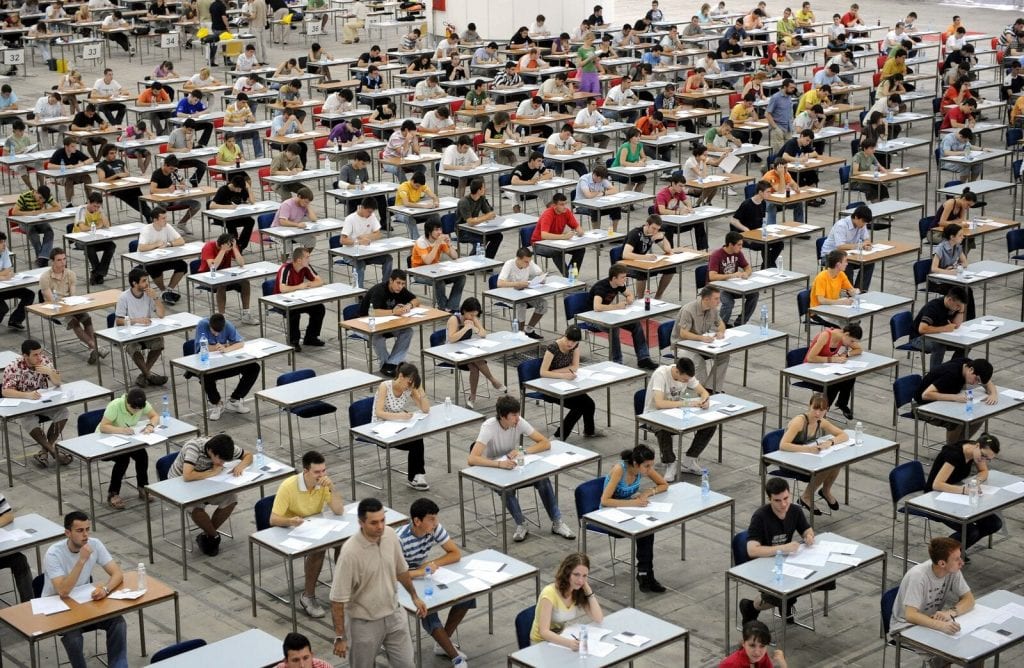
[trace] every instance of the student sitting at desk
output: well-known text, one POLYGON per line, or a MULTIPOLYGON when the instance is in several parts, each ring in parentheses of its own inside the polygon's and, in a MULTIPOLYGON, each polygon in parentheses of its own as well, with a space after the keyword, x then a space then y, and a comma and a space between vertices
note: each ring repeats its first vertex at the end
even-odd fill
MULTIPOLYGON (((40 184, 37 188, 26 190, 19 195, 11 211, 14 216, 33 215, 60 211, 60 205, 52 196, 50 187, 40 184)), ((20 225, 16 226, 27 236, 36 256, 36 267, 46 267, 49 260, 49 255, 53 245, 54 232, 52 226, 46 222, 32 224, 20 225)), ((24 321, 22 317, 18 322, 24 321)))
MULTIPOLYGON (((847 434, 827 420, 826 415, 832 401, 819 392, 814 392, 811 397, 806 411, 790 420, 780 442, 780 449, 784 451, 816 454, 846 440, 847 434)), ((797 503, 809 512, 814 504, 813 499, 815 490, 832 511, 837 511, 840 505, 831 490, 842 469, 840 465, 814 474, 806 486, 803 495, 797 498, 797 503)), ((814 515, 822 515, 822 510, 814 508, 814 515)))
MULTIPOLYGON (((424 223, 424 232, 414 243, 411 253, 411 266, 415 268, 442 263, 442 256, 453 261, 459 258, 458 248, 448 235, 444 235, 440 221, 429 220, 424 223)), ((460 274, 450 278, 433 281, 434 302, 437 308, 452 313, 458 308, 462 301, 462 294, 466 280, 466 274, 460 274), (446 288, 450 284, 451 292, 446 295, 446 288)))
POLYGON ((599 602, 589 583, 590 561, 586 554, 574 553, 564 558, 558 568, 554 582, 545 586, 539 596, 534 615, 534 620, 530 635, 531 642, 535 644, 545 641, 568 649, 573 652, 579 651, 579 640, 574 636, 567 638, 560 634, 569 623, 585 615, 591 623, 600 625, 603 620, 603 612, 599 602))
MULTIPOLYGON (((998 390, 992 379, 994 371, 990 362, 985 359, 956 358, 932 368, 922 379, 915 392, 914 399, 919 405, 936 401, 945 401, 959 403, 967 403, 966 389, 972 389, 976 386, 983 386, 984 398, 980 400, 988 406, 998 403, 998 390)), ((924 418, 926 422, 946 428, 946 444, 953 444, 971 436, 984 422, 976 420, 970 423, 970 430, 966 432, 964 423, 948 422, 939 418, 924 418)))
MULTIPOLYGON (((143 419, 147 421, 142 432, 146 434, 152 434, 160 424, 160 416, 148 401, 144 390, 134 386, 121 397, 113 400, 107 404, 100 422, 96 429, 97 434, 117 434, 132 437, 137 433, 136 426, 143 419)), ((144 489, 149 484, 148 471, 148 455, 145 447, 128 453, 123 454, 110 458, 114 463, 108 488, 107 502, 110 507, 120 511, 126 507, 125 500, 119 496, 122 482, 130 462, 135 461, 136 483, 139 498, 147 502, 153 502, 144 489)))
MULTIPOLYGON (((2 394, 4 398, 23 400, 36 400, 41 398, 40 391, 49 389, 51 384, 58 389, 63 382, 60 372, 56 370, 50 357, 44 353, 40 342, 32 339, 27 339, 22 342, 20 350, 21 354, 4 368, 2 379, 2 394)), ((64 407, 58 407, 47 410, 38 411, 19 420, 42 449, 31 458, 41 468, 48 467, 48 457, 51 455, 60 460, 60 464, 65 466, 71 463, 72 457, 66 453, 58 453, 55 444, 60 440, 63 429, 69 416, 68 410, 64 407), (43 427, 48 421, 49 426, 44 433, 43 427)))
MULTIPOLYGON (((360 302, 360 317, 368 316, 370 308, 374 308, 375 316, 383 316, 392 315, 402 317, 407 316, 412 309, 420 307, 420 300, 407 289, 408 274, 403 270, 395 269, 386 275, 386 279, 369 289, 360 302)), ((388 377, 395 377, 398 367, 405 359, 412 341, 413 333, 411 328, 405 327, 393 333, 383 334, 371 334, 370 341, 381 364, 380 373, 388 377), (390 353, 387 349, 386 338, 395 338, 395 343, 390 353)))
MULTIPOLYGON (((236 445, 229 434, 218 434, 209 438, 200 436, 187 441, 179 452, 168 473, 168 479, 181 477, 187 483, 210 478, 222 474, 225 464, 237 462, 230 472, 235 476, 241 475, 252 464, 253 454, 236 445)), ((196 542, 206 556, 218 555, 221 540, 219 529, 229 518, 237 504, 237 496, 232 492, 196 503, 186 508, 192 520, 201 531, 196 536, 196 542), (211 516, 207 511, 206 506, 217 507, 211 516)))
MULTIPOLYGON (((187 187, 178 171, 179 161, 177 155, 170 154, 165 156, 163 164, 152 172, 150 183, 150 194, 171 194, 183 192, 187 187)), ((174 206, 188 207, 188 211, 178 223, 179 228, 188 232, 188 222, 202 209, 199 200, 188 198, 174 202, 174 206)), ((157 209, 162 209, 166 214, 166 210, 162 207, 156 207, 150 213, 150 220, 155 222, 157 209)))
MULTIPOLYGON (((579 347, 582 336, 580 328, 575 325, 568 325, 564 334, 546 347, 541 363, 540 374, 541 378, 560 379, 570 381, 575 380, 580 366, 580 354, 579 347)), ((564 398, 563 404, 568 411, 554 435, 556 439, 569 437, 579 420, 583 420, 584 426, 583 433, 586 438, 604 437, 603 433, 596 429, 595 420, 596 406, 593 400, 586 393, 564 398)))
MULTIPOLYGON (((628 309, 638 298, 631 289, 626 286, 629 270, 624 264, 616 263, 609 268, 607 277, 594 283, 589 292, 592 310, 599 312, 628 309)), ((620 340, 620 331, 625 330, 631 334, 636 355, 638 368, 649 370, 657 369, 658 365, 651 358, 643 326, 638 321, 609 329, 609 344, 611 348, 611 360, 621 364, 623 359, 620 340)))
POLYGON ((770 658, 769 651, 772 642, 771 633, 767 625, 757 620, 744 624, 742 628, 742 646, 720 662, 718 668, 789 668, 782 649, 776 649, 770 658))
MULTIPOLYGON (((932 464, 925 490, 967 496, 971 492, 968 479, 976 480, 981 486, 987 481, 989 474, 989 463, 993 461, 1000 452, 1000 442, 996 437, 983 432, 977 439, 960 441, 943 446, 932 464)), ((990 514, 966 525, 966 541, 964 551, 980 540, 1001 530, 1003 524, 998 514, 990 514)), ((954 540, 961 540, 963 525, 958 522, 938 519, 954 531, 950 538, 954 540)), ((979 495, 983 493, 980 487, 976 490, 979 495)), ((964 555, 965 563, 970 560, 964 555)))
MULTIPOLYGON (((508 395, 501 395, 496 401, 496 416, 484 421, 467 461, 468 466, 481 466, 512 470, 517 466, 515 457, 523 436, 534 442, 526 447, 523 453, 527 455, 550 451, 550 441, 522 417, 520 400, 508 395)), ((577 536, 563 520, 557 497, 549 478, 545 478, 533 484, 552 522, 551 532, 573 541, 577 536)), ((525 541, 529 530, 516 494, 506 496, 506 507, 515 522, 514 542, 525 541)))
MULTIPOLYGON (((210 210, 233 210, 242 205, 250 205, 254 202, 247 175, 236 173, 231 175, 226 184, 220 186, 209 205, 210 210)), ((232 218, 223 222, 225 231, 236 239, 236 245, 238 252, 243 254, 251 239, 252 233, 256 223, 254 218, 248 216, 239 218, 232 218), (241 234, 238 233, 241 226, 241 234)), ((246 321, 246 317, 243 311, 243 321, 247 324, 254 324, 246 321)))
MULTIPOLYGON (((76 274, 67 267, 67 256, 64 248, 56 248, 51 251, 50 260, 50 267, 42 272, 39 277, 39 290, 42 303, 59 305, 62 299, 76 295, 76 274)), ((100 351, 97 345, 91 317, 86 311, 66 316, 66 328, 73 330, 76 336, 90 351, 87 364, 94 365, 100 357, 106 358, 107 350, 100 351)))
MULTIPOLYGON (((421 385, 421 377, 416 366, 406 362, 396 364, 393 378, 379 383, 373 408, 375 419, 383 421, 408 421, 413 419, 414 415, 410 408, 422 413, 430 413, 430 402, 421 385)), ((425 476, 424 443, 422 438, 399 445, 391 446, 397 449, 408 451, 407 484, 411 489, 422 491, 429 490, 429 485, 425 476)))
MULTIPOLYGON (((162 207, 156 207, 152 212, 152 223, 143 227, 138 240, 138 252, 143 253, 160 249, 183 246, 185 242, 180 233, 167 222, 167 211, 162 207)), ((162 301, 168 304, 176 304, 181 298, 176 288, 187 273, 188 267, 183 259, 173 259, 162 262, 150 262, 146 264, 145 269, 162 293, 162 301), (170 282, 165 285, 163 274, 168 270, 172 271, 170 282)))
MULTIPOLYGON (((157 293, 152 287, 145 268, 137 266, 130 271, 128 276, 129 288, 121 294, 115 307, 115 324, 119 327, 129 327, 133 325, 151 325, 154 316, 162 318, 166 315, 163 302, 157 300, 157 293)), ((164 340, 162 335, 132 342, 126 346, 125 350, 141 372, 134 382, 140 387, 152 386, 161 386, 167 383, 167 376, 153 372, 153 368, 163 352, 164 340)))
MULTIPOLYGON (((484 327, 480 318, 482 308, 478 298, 470 297, 461 303, 458 313, 453 313, 446 323, 446 339, 448 343, 463 341, 476 337, 485 338, 488 333, 484 327)), ((468 408, 473 409, 481 374, 488 380, 496 391, 501 394, 507 393, 507 387, 494 376, 486 360, 480 359, 459 366, 461 370, 469 369, 470 394, 466 402, 468 408)))
MULTIPOLYGON (((226 270, 233 266, 244 267, 245 262, 235 236, 229 232, 223 232, 216 238, 205 242, 202 248, 198 273, 204 273, 213 270, 226 270)), ((250 325, 259 324, 258 319, 250 312, 250 284, 248 280, 243 279, 236 282, 224 285, 220 285, 214 289, 217 312, 224 313, 226 304, 226 290, 231 289, 237 289, 240 293, 242 308, 242 323, 250 325)))
MULTIPOLYGON (((310 265, 310 250, 300 245, 292 249, 291 260, 281 265, 276 276, 274 294, 285 294, 298 290, 323 286, 323 280, 310 265)), ((293 308, 288 311, 288 344, 301 353, 302 348, 299 340, 301 315, 306 314, 310 317, 302 343, 307 346, 322 347, 327 344, 319 338, 326 311, 325 307, 321 302, 297 308, 293 308)))

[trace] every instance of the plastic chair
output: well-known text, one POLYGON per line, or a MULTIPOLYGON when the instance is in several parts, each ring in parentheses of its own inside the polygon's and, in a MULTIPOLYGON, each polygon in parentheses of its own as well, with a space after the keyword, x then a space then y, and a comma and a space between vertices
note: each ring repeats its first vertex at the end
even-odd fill
POLYGON ((916 299, 919 292, 924 292, 924 298, 927 303, 930 293, 930 288, 928 280, 928 276, 931 272, 931 267, 932 261, 930 257, 925 259, 918 260, 913 263, 912 269, 914 284, 914 299, 911 306, 912 310, 916 309, 916 299))
MULTIPOLYGON (((785 431, 784 429, 778 429, 766 433, 761 440, 761 450, 762 454, 761 465, 762 469, 767 469, 768 464, 763 456, 769 454, 779 451, 781 444, 781 439, 785 431)), ((811 476, 795 471, 781 467, 769 472, 767 470, 765 475, 790 479, 794 481, 793 497, 799 496, 799 487, 796 483, 801 482, 808 484, 811 476)), ((831 514, 830 510, 825 513, 831 514)), ((764 494, 762 491, 762 501, 764 494)))
POLYGON ((150 662, 153 664, 181 655, 204 646, 208 643, 202 639, 191 639, 182 641, 161 649, 153 653, 150 662))
MULTIPOLYGON (((892 519, 890 553, 896 558, 907 561, 908 555, 896 555, 895 550, 895 532, 897 513, 906 513, 906 509, 899 506, 899 502, 909 495, 926 492, 926 479, 922 463, 916 459, 896 466, 889 474, 889 483, 892 506, 892 519)), ((929 541, 931 516, 922 511, 911 508, 908 513, 913 516, 925 518, 925 542, 929 541)), ((905 517, 904 521, 909 521, 909 517, 905 517)))
POLYGON ((530 247, 532 244, 532 238, 536 225, 531 225, 526 227, 520 228, 519 236, 520 240, 520 247, 530 247))
POLYGON ((555 404, 554 400, 550 397, 539 391, 526 391, 525 385, 529 381, 539 379, 542 358, 526 359, 516 366, 517 379, 519 384, 520 395, 526 399, 532 399, 538 404, 542 402, 546 404, 544 410, 546 424, 553 424, 552 418, 548 414, 548 404, 555 404))
MULTIPOLYGON (((276 216, 276 212, 270 212, 257 215, 257 227, 260 231, 265 230, 271 227, 274 219, 276 216)), ((271 237, 261 234, 260 239, 261 260, 266 260, 265 250, 268 244, 273 245, 277 242, 271 237)))
POLYGON ((531 645, 531 634, 535 616, 535 606, 530 606, 520 611, 515 618, 515 629, 517 641, 519 649, 525 649, 531 645))
POLYGON ((643 431, 643 440, 646 441, 649 430, 647 426, 641 427, 636 417, 640 415, 644 412, 646 401, 646 389, 642 388, 634 392, 633 399, 634 423, 634 441, 639 441, 639 437, 640 431, 643 431))
MULTIPOLYGON (((611 561, 612 579, 616 578, 614 568, 616 561, 623 561, 616 558, 615 553, 615 540, 624 537, 608 531, 598 526, 583 521, 585 514, 601 509, 601 501, 607 478, 604 476, 592 479, 578 485, 574 490, 575 509, 579 522, 580 536, 585 530, 608 537, 611 561)), ((614 587, 614 582, 606 582, 597 580, 614 587)))
MULTIPOLYGON (((370 341, 368 337, 354 330, 346 330, 345 338, 342 340, 342 344, 345 348, 347 354, 347 343, 351 340, 358 341, 362 343, 364 347, 364 359, 369 359, 370 341)), ((342 311, 342 320, 351 320, 360 316, 360 303, 354 303, 345 306, 342 311)))
MULTIPOLYGON (((809 347, 801 347, 786 352, 786 358, 785 363, 787 368, 803 364, 809 347)), ((813 392, 818 392, 823 391, 823 387, 807 381, 797 381, 787 384, 785 390, 787 399, 790 387, 797 387, 809 390, 813 392)))
POLYGON ((671 320, 659 324, 657 330, 657 337, 659 350, 662 358, 674 359, 674 352, 672 348, 672 335, 675 325, 675 320, 671 320), (664 352, 666 348, 669 352, 664 352))
POLYGON ((913 351, 917 350, 910 342, 916 337, 913 328, 913 316, 910 310, 905 310, 895 314, 890 318, 889 323, 893 354, 897 350, 907 352, 911 362, 911 372, 913 369, 913 351), (900 344, 896 342, 904 337, 908 337, 907 342, 900 344))
POLYGON ((707 265, 700 265, 695 268, 694 273, 696 291, 700 291, 708 283, 709 269, 707 265))
MULTIPOLYGON (((898 418, 901 417, 915 420, 915 415, 913 409, 913 402, 915 393, 922 380, 922 375, 918 374, 908 374, 908 375, 897 378, 892 385, 893 399, 893 418, 894 434, 898 434, 898 418), (900 413, 900 409, 911 403, 911 410, 906 412, 900 413)), ((924 423, 926 429, 928 423, 924 423)))
POLYGON ((883 593, 880 599, 880 612, 883 643, 883 659, 881 665, 885 666, 886 662, 885 658, 887 649, 890 643, 888 636, 889 632, 893 609, 899 592, 899 586, 888 589, 883 593))
POLYGON ((583 313, 592 310, 592 300, 588 292, 582 291, 568 294, 563 297, 563 302, 567 325, 570 321, 574 321, 582 330, 590 348, 591 355, 593 355, 596 348, 595 341, 595 334, 604 330, 588 323, 582 322, 575 322, 576 317, 579 313, 583 313))
MULTIPOLYGON (((807 288, 798 292, 796 296, 797 306, 799 321, 803 324, 808 344, 810 343, 810 331, 811 321, 809 317, 810 299, 810 292, 807 288)), ((798 344, 799 342, 799 333, 798 335, 798 344)))
MULTIPOLYGON (((324 433, 322 429, 322 418, 327 415, 333 415, 335 423, 335 433, 341 433, 337 417, 337 407, 331 403, 315 400, 286 410, 298 418, 296 426, 300 444, 302 443, 301 426, 301 420, 316 418, 318 422, 319 434, 322 441, 332 443, 323 437, 324 433)), ((316 371, 312 369, 299 369, 279 375, 276 381, 277 387, 316 377, 316 371)), ((278 415, 279 425, 279 433, 284 433, 281 429, 280 418, 285 411, 280 411, 278 415)))
POLYGON ((1015 263, 1020 260, 1024 260, 1024 253, 1018 252, 1024 249, 1024 230, 1010 230, 1007 234, 1006 241, 1007 245, 1008 259, 1015 263))
POLYGON ((610 262, 613 264, 621 262, 623 257, 624 251, 624 246, 617 246, 611 248, 609 252, 610 262))
MULTIPOLYGON (((493 317, 494 308, 496 307, 502 309, 510 317, 506 318, 511 321, 512 317, 514 314, 514 308, 511 304, 500 301, 491 300, 491 308, 488 315, 493 317)), ((498 283, 499 273, 492 273, 487 276, 488 290, 494 290, 498 288, 498 283)), ((527 305, 527 308, 532 308, 531 306, 527 305)))

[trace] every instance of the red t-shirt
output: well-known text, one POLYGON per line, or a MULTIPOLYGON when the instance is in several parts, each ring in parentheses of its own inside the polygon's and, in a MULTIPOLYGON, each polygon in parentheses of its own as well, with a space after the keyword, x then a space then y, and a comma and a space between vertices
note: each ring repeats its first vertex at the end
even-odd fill
POLYGON ((847 11, 840 19, 842 24, 847 27, 856 24, 858 17, 851 12, 847 11))
POLYGON ((535 243, 542 240, 541 233, 546 232, 554 234, 564 234, 566 226, 572 229, 577 229, 579 224, 570 209, 566 209, 565 213, 561 214, 556 213, 554 207, 550 206, 543 211, 534 229, 531 239, 531 244, 535 243))
MULTIPOLYGON (((219 251, 216 239, 205 242, 201 251, 199 271, 206 272, 210 270, 210 264, 216 257, 219 251)), ((216 269, 223 269, 232 266, 233 258, 233 252, 228 252, 216 269)))
POLYGON ((958 106, 945 113, 940 129, 948 129, 953 127, 951 121, 955 120, 962 125, 966 123, 967 116, 961 108, 958 106))
MULTIPOLYGON (((751 664, 745 651, 742 647, 719 663, 719 668, 750 668, 751 664)), ((757 668, 773 668, 773 664, 767 652, 756 664, 752 664, 757 668)))
POLYGON ((681 206, 687 200, 687 196, 683 190, 674 195, 667 186, 657 193, 656 198, 656 203, 658 207, 664 207, 673 210, 678 210, 681 206))
POLYGON ((274 292, 276 294, 281 293, 280 286, 285 285, 293 286, 302 284, 305 281, 311 281, 318 277, 311 267, 307 266, 301 270, 296 270, 290 261, 285 263, 280 267, 276 276, 274 292))

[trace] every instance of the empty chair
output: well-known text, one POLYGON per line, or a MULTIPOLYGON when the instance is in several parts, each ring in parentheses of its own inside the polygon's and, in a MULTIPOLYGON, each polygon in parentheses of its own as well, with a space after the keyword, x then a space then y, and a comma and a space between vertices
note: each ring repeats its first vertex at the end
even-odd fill
MULTIPOLYGON (((323 441, 330 443, 327 439, 323 438, 324 433, 321 420, 324 416, 333 415, 335 424, 335 433, 339 433, 340 429, 337 417, 337 406, 324 401, 317 400, 291 407, 284 410, 298 418, 297 427, 300 445, 302 441, 301 426, 301 420, 317 418, 319 433, 323 441)), ((299 369, 279 375, 275 385, 280 386, 314 378, 317 373, 312 369, 299 369)), ((281 415, 279 412, 279 429, 281 415)))
POLYGON ((202 639, 191 639, 179 642, 161 649, 153 653, 150 662, 153 664, 181 655, 204 646, 208 643, 202 639))

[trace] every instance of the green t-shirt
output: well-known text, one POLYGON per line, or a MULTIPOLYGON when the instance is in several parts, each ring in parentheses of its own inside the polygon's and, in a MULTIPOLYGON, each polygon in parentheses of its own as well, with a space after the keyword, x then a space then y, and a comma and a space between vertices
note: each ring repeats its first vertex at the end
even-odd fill
POLYGON ((611 167, 625 166, 620 161, 620 157, 624 148, 626 151, 626 159, 630 162, 637 162, 643 154, 644 150, 642 145, 639 144, 634 148, 628 141, 616 151, 611 167))
MULTIPOLYGON (((588 58, 594 55, 596 51, 594 48, 581 47, 577 51, 577 56, 581 64, 588 58)), ((581 65, 581 69, 583 72, 594 73, 598 72, 596 60, 591 60, 590 62, 581 65)))
POLYGON ((869 156, 862 151, 860 151, 852 157, 852 162, 857 168, 859 173, 872 172, 878 163, 876 156, 869 156))
MULTIPOLYGON (((153 411, 152 406, 147 402, 143 409, 133 414, 128 409, 126 395, 115 399, 108 404, 104 411, 103 418, 107 420, 113 425, 117 427, 133 427, 142 419, 153 411)), ((96 433, 100 433, 99 425, 96 430, 96 433)))
POLYGON ((487 93, 485 90, 478 93, 474 90, 470 90, 466 96, 466 102, 471 105, 476 106, 484 104, 487 99, 487 93))

